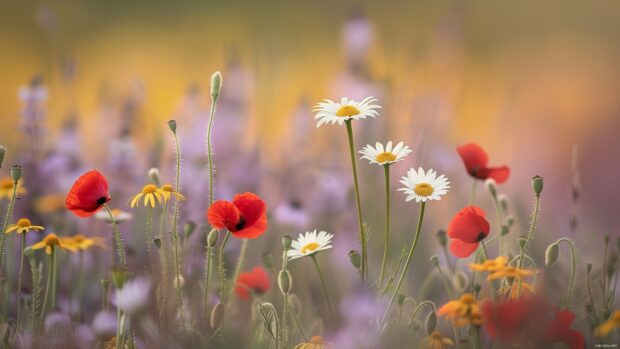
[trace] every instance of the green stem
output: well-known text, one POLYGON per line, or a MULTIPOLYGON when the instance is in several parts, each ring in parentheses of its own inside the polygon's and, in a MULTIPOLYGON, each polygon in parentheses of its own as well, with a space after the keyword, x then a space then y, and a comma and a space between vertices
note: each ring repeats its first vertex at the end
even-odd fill
MULTIPOLYGON (((288 294, 289 290, 284 291, 281 287, 281 291, 283 298, 282 321, 282 325, 281 336, 282 340, 283 348, 288 348, 288 339, 289 335, 288 324, 288 317, 289 307, 288 294)), ((285 274, 287 271, 287 264, 288 260, 287 253, 288 249, 284 248, 282 255, 282 265, 281 269, 285 274)), ((278 283, 279 281, 279 274, 278 276, 278 283)))
MULTIPOLYGON (((518 268, 522 270, 524 256, 530 242, 534 234, 536 226, 539 211, 540 207, 540 194, 536 194, 536 200, 532 220, 528 234, 525 242, 521 250, 521 251, 518 263, 518 268)), ((521 281, 519 278, 517 292, 517 296, 520 297, 521 293, 521 281)))
POLYGON ((350 155, 353 175, 358 220, 359 230, 359 235, 361 242, 361 280, 363 286, 368 275, 367 243, 364 229, 362 213, 361 202, 356 162, 355 147, 351 121, 350 119, 345 121, 347 131, 350 155))
POLYGON ((205 263, 206 263, 205 268, 205 279, 204 302, 204 316, 205 322, 208 326, 210 316, 209 309, 209 301, 208 303, 209 290, 210 276, 212 267, 213 259, 213 248, 207 243, 205 263))
POLYGON ((607 282, 607 267, 608 255, 609 243, 609 239, 605 238, 607 239, 604 240, 605 244, 603 259, 603 271, 602 275, 603 281, 603 298, 606 304, 607 300, 608 287, 607 282))
POLYGON ((383 281, 385 270, 387 257, 389 252, 390 218, 390 167, 389 163, 384 165, 385 179, 385 195, 386 203, 385 201, 386 209, 385 231, 384 234, 384 248, 382 261, 380 274, 378 284, 378 291, 380 292, 383 286, 383 281))
POLYGON ((124 317, 120 308, 117 307, 117 326, 116 345, 116 349, 122 349, 124 348, 123 344, 123 340, 124 330, 123 332, 124 324, 124 317))
POLYGON ((58 253, 57 253, 54 248, 52 255, 52 275, 53 273, 52 281, 52 285, 51 306, 51 310, 55 310, 56 308, 57 299, 58 269, 58 253))
POLYGON ((577 267, 576 257, 575 246, 572 240, 566 238, 562 238, 557 241, 558 245, 562 242, 568 244, 571 251, 571 273, 569 285, 567 293, 565 306, 567 310, 570 305, 570 301, 574 287, 574 285, 576 274, 576 265, 577 267))
POLYGON ((146 243, 147 255, 149 267, 150 267, 150 261, 152 246, 153 241, 152 232, 152 207, 147 205, 147 210, 146 231, 146 243))
MULTIPOLYGON (((235 283, 241 272, 243 268, 243 264, 245 263, 245 258, 246 258, 249 239, 242 239, 242 243, 241 248, 237 262, 234 272, 232 280, 233 283, 235 283)), ((229 291, 229 296, 231 296, 234 291, 234 287, 231 287, 229 291)))
POLYGON ((43 305, 41 309, 41 317, 40 321, 42 322, 47 311, 47 306, 51 291, 52 287, 53 271, 53 262, 55 250, 54 247, 51 247, 52 251, 50 255, 48 255, 48 273, 46 283, 46 289, 44 297, 43 305))
POLYGON ((388 307, 382 320, 380 324, 379 328, 382 329, 385 322, 401 287, 404 280, 405 276, 408 271, 415 250, 418 242, 423 221, 425 210, 425 206, 426 202, 422 202, 420 205, 420 210, 418 220, 411 247, 408 254, 405 264, 400 276, 396 287, 389 303, 388 307))
POLYGON ((26 243, 26 233, 21 233, 21 246, 20 250, 21 252, 20 259, 18 276, 17 297, 17 315, 16 334, 19 333, 20 323, 21 297, 22 279, 24 259, 24 251, 26 243))
POLYGON ((214 169, 212 157, 213 156, 211 138, 212 127, 214 118, 215 118, 216 100, 212 100, 211 108, 208 126, 207 131, 207 147, 209 171, 209 206, 211 206, 214 200, 213 190, 214 176, 214 169))
MULTIPOLYGON (((219 264, 220 286, 220 299, 222 306, 225 311, 226 308, 226 298, 227 294, 226 287, 226 280, 224 260, 225 247, 231 234, 228 230, 225 235, 219 250, 219 264)), ((226 313, 227 312, 223 311, 222 316, 220 328, 223 328, 224 321, 226 313)))
MULTIPOLYGON (((17 189, 18 181, 14 181, 13 186, 13 190, 11 198, 8 205, 7 210, 3 224, 0 236, 0 278, 2 274, 2 268, 4 253, 4 247, 6 236, 6 230, 14 208, 16 197, 16 193, 17 189)), ((7 302, 2 302, 5 303, 7 302)))
POLYGON ((329 310, 332 321, 335 323, 335 315, 329 296, 328 291, 323 274, 319 266, 318 262, 316 258, 316 254, 312 254, 310 255, 319 276, 322 288, 329 310))
POLYGON ((503 226, 503 215, 502 210, 500 206, 499 200, 497 199, 497 195, 491 195, 493 199, 496 213, 498 222, 499 244, 498 251, 499 249, 499 255, 504 255, 504 239, 502 234, 503 226))
POLYGON ((300 321, 295 311, 291 308, 290 313, 291 314, 293 318, 297 328, 302 336, 304 340, 304 342, 309 342, 308 338, 305 333, 302 326, 300 321))
POLYGON ((475 177, 473 180, 471 195, 470 200, 470 205, 475 205, 475 198, 476 194, 477 180, 475 177))
POLYGON ((115 245, 117 252, 118 257, 122 268, 127 269, 127 263, 125 254, 124 245, 120 232, 118 225, 110 207, 106 204, 102 205, 107 211, 110 218, 112 228, 114 237, 115 245))
MULTIPOLYGON (((179 207, 180 205, 178 200, 175 200, 173 216, 172 230, 172 234, 174 246, 175 270, 175 274, 177 286, 177 306, 179 310, 180 321, 182 330, 185 331, 185 317, 183 303, 181 284, 180 277, 181 279, 181 255, 179 249, 179 238, 178 229, 179 207)), ((181 153, 179 141, 177 134, 173 132, 175 144, 176 164, 175 192, 180 192, 180 182, 181 160, 181 153)))
POLYGON ((595 323, 597 326, 599 323, 599 319, 597 314, 596 307, 592 293, 591 286, 591 278, 590 271, 586 268, 587 272, 586 284, 587 292, 589 297, 593 312, 595 323))

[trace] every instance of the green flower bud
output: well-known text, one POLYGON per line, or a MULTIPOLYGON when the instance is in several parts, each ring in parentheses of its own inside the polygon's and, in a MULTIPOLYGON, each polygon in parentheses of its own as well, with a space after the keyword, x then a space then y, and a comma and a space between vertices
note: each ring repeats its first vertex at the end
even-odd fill
POLYGON ((424 323, 425 330, 428 335, 429 335, 435 330, 437 323, 437 316, 435 312, 436 311, 431 311, 427 316, 424 323))
POLYGON ((212 75, 211 80, 211 91, 212 102, 215 102, 218 98, 222 85, 222 77, 221 72, 217 71, 212 75))
POLYGON ((508 226, 504 225, 502 225, 500 234, 503 236, 507 235, 509 233, 510 229, 508 226))
POLYGON ((292 280, 290 272, 287 270, 280 270, 279 274, 278 275, 278 285, 280 289, 280 290, 283 294, 287 294, 290 290, 292 286, 292 280))
POLYGON ((543 183, 543 178, 537 175, 532 178, 532 187, 537 196, 541 196, 540 195, 543 189, 544 181, 543 183))
POLYGON ((153 183, 158 186, 162 185, 161 184, 160 174, 158 169, 156 168, 150 168, 148 172, 148 177, 152 183, 153 183))
POLYGON ((508 211, 508 199, 507 195, 503 194, 499 194, 498 196, 498 200, 502 209, 504 212, 508 211))
POLYGON ((209 233, 207 237, 207 243, 210 248, 211 248, 215 247, 218 239, 218 232, 216 229, 212 229, 209 233))
POLYGON ((117 289, 121 289, 123 286, 128 277, 128 273, 124 270, 120 268, 116 267, 115 267, 111 270, 113 286, 117 289))
POLYGON ((186 237, 189 238, 194 232, 196 227, 196 223, 192 221, 187 221, 184 226, 184 232, 186 237))
POLYGON ((264 253, 263 255, 262 253, 261 259, 264 266, 269 269, 273 269, 274 264, 272 255, 269 253, 264 253))
POLYGON ((154 239, 153 237, 153 242, 158 249, 161 249, 161 242, 162 244, 161 238, 157 237, 155 237, 154 239))
POLYGON ((553 243, 547 247, 545 254, 545 263, 548 267, 554 263, 558 260, 560 253, 559 245, 557 243, 553 243))
POLYGON ((515 219, 513 215, 509 215, 507 218, 506 223, 507 221, 507 225, 510 229, 514 224, 515 222, 515 219))
POLYGON ((402 294, 399 293, 396 300, 398 305, 401 306, 402 306, 406 298, 406 296, 402 294))
POLYGON ((292 244, 292 239, 290 236, 286 235, 282 238, 282 245, 284 250, 289 250, 292 244))
POLYGON ((18 182, 20 179, 22 175, 22 167, 19 165, 13 165, 11 168, 11 176, 14 181, 14 182, 18 182))
POLYGON ((445 247, 446 247, 448 242, 446 230, 439 230, 436 235, 437 237, 438 243, 439 241, 440 246, 445 247))
POLYGON ((348 255, 353 266, 357 269, 359 269, 361 265, 361 257, 358 251, 352 250, 348 253, 348 255))
POLYGON ((431 256, 430 260, 433 265, 438 266, 439 264, 439 260, 438 256, 434 255, 432 256, 431 256))
POLYGON ((176 120, 169 120, 167 123, 170 130, 175 134, 176 134, 177 124, 176 120))
POLYGON ((0 169, 2 168, 2 164, 5 156, 6 151, 4 147, 1 144, 0 146, 0 169))
POLYGON ((495 181, 492 179, 490 178, 485 181, 485 185, 487 189, 494 199, 495 198, 497 197, 497 185, 495 181))
POLYGON ((527 240, 524 236, 520 237, 518 241, 520 248, 520 249, 524 249, 525 245, 527 241, 527 240))
POLYGON ((474 290, 477 295, 481 290, 481 287, 483 287, 479 284, 475 284, 474 286, 474 290))
POLYGON ((592 270, 592 265, 591 263, 587 263, 586 266, 586 270, 589 274, 592 270))

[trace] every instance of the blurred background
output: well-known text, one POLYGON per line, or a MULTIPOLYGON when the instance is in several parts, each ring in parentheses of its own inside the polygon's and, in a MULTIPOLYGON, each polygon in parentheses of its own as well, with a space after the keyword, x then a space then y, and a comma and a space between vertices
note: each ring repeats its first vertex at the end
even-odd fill
MULTIPOLYGON (((423 244, 435 246, 434 234, 468 201, 472 183, 454 147, 475 141, 488 151, 491 165, 510 165, 511 179, 499 189, 508 196, 517 224, 514 234, 524 233, 533 198, 529 178, 538 174, 546 178, 537 259, 541 260, 546 243, 564 235, 575 239, 586 261, 597 262, 603 235, 619 236, 617 222, 620 188, 615 182, 620 174, 620 2, 608 0, 584 3, 571 1, 329 1, 66 1, 23 1, 5 5, 0 15, 0 141, 8 150, 6 164, 31 162, 38 179, 24 175, 31 197, 65 192, 84 169, 99 168, 110 178, 114 206, 129 210, 125 202, 145 184, 148 167, 159 167, 166 183, 173 180, 173 147, 165 122, 176 118, 184 152, 184 192, 188 197, 184 218, 203 223, 207 194, 205 134, 210 109, 209 82, 212 72, 221 70, 224 82, 214 127, 217 197, 227 199, 244 190, 253 190, 266 199, 275 232, 262 238, 249 262, 256 263, 285 233, 293 235, 315 227, 336 233, 331 262, 352 273, 345 253, 358 247, 345 128, 329 125, 316 129, 311 108, 324 98, 376 96, 383 107, 380 118, 354 122, 357 148, 378 141, 403 141, 415 151, 392 169, 394 187, 409 167, 434 168, 450 178, 453 190, 440 202, 431 204, 423 244)), ((382 169, 360 161, 365 217, 373 229, 373 257, 378 264, 383 220, 382 169)), ((405 202, 402 194, 394 192, 394 246, 403 246, 411 234, 416 206, 405 202)), ((492 213, 492 203, 482 186, 478 187, 479 204, 492 213)), ((420 252, 423 266, 433 250, 420 252)))

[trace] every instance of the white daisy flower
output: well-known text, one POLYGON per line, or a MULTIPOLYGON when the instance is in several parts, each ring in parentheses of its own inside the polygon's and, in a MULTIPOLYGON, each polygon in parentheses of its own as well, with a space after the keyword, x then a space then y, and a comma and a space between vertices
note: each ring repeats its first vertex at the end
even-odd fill
POLYGON ((316 112, 315 119, 318 120, 317 124, 317 128, 324 124, 330 123, 335 124, 342 126, 344 122, 351 119, 355 120, 360 119, 364 119, 368 117, 375 117, 379 115, 377 109, 382 108, 377 104, 371 104, 378 100, 371 96, 366 98, 360 102, 357 102, 346 97, 342 97, 340 103, 326 99, 315 106, 314 111, 316 112))
POLYGON ((320 251, 332 248, 331 243, 331 239, 333 238, 333 234, 328 233, 324 231, 320 231, 317 236, 317 230, 303 234, 300 234, 297 240, 292 241, 291 249, 287 250, 287 255, 290 261, 291 260, 306 256, 311 255, 320 251))
POLYGON ((450 183, 444 175, 437 177, 437 172, 431 169, 426 172, 420 167, 417 171, 413 168, 408 171, 406 176, 402 177, 400 182, 406 187, 397 189, 403 191, 407 196, 405 200, 408 202, 414 199, 418 202, 424 202, 428 200, 440 200, 442 195, 446 194, 450 188, 450 183))
POLYGON ((366 145, 363 149, 358 152, 364 155, 360 158, 369 160, 371 164, 385 165, 394 163, 403 160, 412 150, 401 141, 393 148, 390 140, 384 147, 381 143, 377 142, 374 148, 370 145, 366 145))

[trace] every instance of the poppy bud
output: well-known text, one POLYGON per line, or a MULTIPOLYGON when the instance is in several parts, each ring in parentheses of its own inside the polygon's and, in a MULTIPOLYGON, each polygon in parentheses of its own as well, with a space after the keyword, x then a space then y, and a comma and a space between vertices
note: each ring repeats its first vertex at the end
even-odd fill
POLYGON ((506 221, 509 228, 513 226, 515 222, 515 219, 513 215, 510 215, 508 216, 506 221))
POLYGON ((283 248, 285 250, 291 249, 290 248, 292 244, 292 239, 290 236, 286 235, 282 238, 282 242, 283 248))
POLYGON ((216 245, 218 238, 218 232, 216 229, 212 229, 209 233, 207 239, 207 243, 210 248, 216 247, 214 246, 216 245))
POLYGON ((269 253, 263 253, 261 257, 263 265, 267 268, 269 269, 273 269, 273 258, 271 254, 269 253))
POLYGON ((215 102, 218 98, 222 85, 222 77, 221 72, 217 71, 212 75, 211 80, 211 91, 212 102, 215 102))
POLYGON ((161 238, 157 237, 156 236, 153 240, 153 242, 158 249, 162 248, 161 247, 161 238))
POLYGON ((121 289, 127 279, 128 275, 129 274, 122 269, 117 267, 113 267, 111 271, 113 284, 116 289, 121 289))
POLYGON ((481 287, 483 287, 479 284, 475 284, 474 286, 474 290, 477 295, 481 290, 481 287))
POLYGON ((508 199, 507 195, 503 194, 499 194, 498 196, 498 200, 503 211, 508 211, 508 199))
POLYGON ((520 249, 524 249, 525 247, 525 243, 526 245, 527 240, 524 236, 520 237, 518 241, 520 248, 520 249))
POLYGON ((492 179, 490 178, 485 181, 485 185, 487 189, 494 199, 495 198, 497 197, 496 182, 492 179))
POLYGON ((438 256, 434 255, 432 256, 431 256, 430 260, 433 265, 438 266, 439 264, 439 260, 438 256))
POLYGON ((184 228, 184 232, 187 238, 189 238, 193 233, 194 232, 196 227, 196 223, 192 221, 189 221, 185 223, 184 228))
POLYGON ((429 335, 435 330, 437 322, 437 316, 435 312, 436 311, 431 311, 427 316, 425 320, 424 325, 426 332, 429 335))
POLYGON ((532 178, 532 187, 537 196, 541 196, 540 195, 543 189, 543 179, 544 178, 537 175, 532 178))
POLYGON ((280 290, 283 294, 287 294, 290 291, 292 284, 291 276, 289 271, 287 270, 280 270, 279 274, 278 275, 278 285, 280 289, 280 290))
POLYGON ((586 269, 589 274, 592 270, 592 265, 593 264, 589 263, 586 265, 586 269))
POLYGON ((445 247, 447 246, 447 242, 448 242, 447 238, 447 234, 445 230, 439 230, 436 235, 440 246, 445 247))
POLYGON ((357 269, 359 269, 361 265, 361 257, 358 251, 352 250, 348 253, 348 255, 353 266, 357 269))
POLYGON ((223 312, 224 310, 221 302, 218 302, 213 308, 210 315, 210 325, 212 329, 218 328, 220 324, 222 319, 223 312))
POLYGON ((2 168, 2 164, 5 156, 6 151, 4 147, 1 144, 0 146, 0 169, 2 168))
POLYGON ((399 293, 397 296, 397 303, 399 306, 403 305, 404 302, 406 298, 405 295, 399 293))
POLYGON ((509 232, 509 227, 505 225, 502 225, 500 234, 502 235, 500 236, 504 236, 508 234, 509 232))
POLYGON ((176 134, 177 125, 176 120, 169 120, 167 123, 170 130, 175 134, 176 134))
POLYGON ((33 258, 34 256, 34 250, 30 247, 26 247, 23 251, 25 256, 29 259, 33 258))
POLYGON ((18 182, 20 180, 22 173, 22 167, 19 165, 13 165, 11 168, 11 176, 14 181, 14 182, 18 182))
POLYGON ((148 177, 155 185, 160 186, 161 184, 160 174, 158 169, 156 168, 150 168, 148 172, 148 177))
POLYGON ((545 254, 545 263, 548 267, 549 266, 556 262, 559 257, 560 253, 559 245, 557 243, 553 243, 547 247, 545 254))

